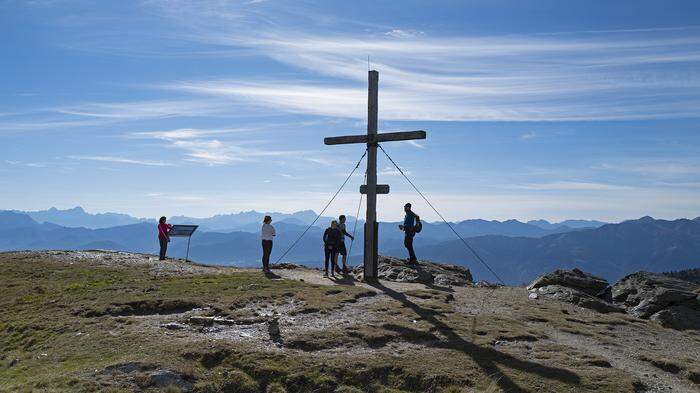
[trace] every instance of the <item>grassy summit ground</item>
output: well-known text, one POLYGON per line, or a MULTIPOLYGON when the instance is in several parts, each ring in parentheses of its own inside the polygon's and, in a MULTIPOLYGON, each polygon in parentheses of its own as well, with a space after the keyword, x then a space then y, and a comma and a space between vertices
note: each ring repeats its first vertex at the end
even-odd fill
POLYGON ((256 271, 194 265, 181 262, 160 263, 144 255, 101 252, 25 252, 0 254, 0 391, 90 391, 307 392, 471 392, 475 391, 626 392, 671 388, 675 391, 696 391, 700 377, 696 364, 700 350, 700 338, 696 332, 677 332, 621 314, 604 315, 561 303, 529 300, 523 288, 441 288, 385 282, 372 286, 349 280, 335 282, 321 279, 319 272, 305 269, 275 272, 281 277, 273 280, 256 271))

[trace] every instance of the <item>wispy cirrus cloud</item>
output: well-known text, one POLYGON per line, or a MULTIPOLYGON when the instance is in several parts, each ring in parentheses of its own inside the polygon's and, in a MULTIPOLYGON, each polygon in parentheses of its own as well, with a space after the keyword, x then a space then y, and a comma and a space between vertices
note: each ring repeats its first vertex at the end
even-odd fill
POLYGON ((559 191, 563 190, 580 191, 612 191, 631 190, 635 188, 633 187, 622 185, 610 184, 594 182, 561 181, 556 182, 542 183, 535 183, 511 186, 513 188, 525 190, 546 191, 558 190, 559 191))
POLYGON ((426 33, 422 31, 413 30, 397 29, 393 29, 384 33, 385 35, 390 37, 402 39, 409 38, 414 38, 418 36, 422 36, 426 33))
POLYGON ((616 162, 605 163, 592 166, 592 169, 602 171, 616 173, 624 173, 648 176, 652 176, 660 178, 679 177, 687 177, 689 176, 696 177, 700 176, 700 162, 694 159, 647 159, 645 160, 628 160, 616 162))
POLYGON ((217 114, 228 113, 231 105, 215 100, 189 99, 187 100, 160 100, 116 102, 106 103, 96 102, 55 108, 54 111, 58 113, 83 117, 90 117, 123 120, 145 119, 156 118, 209 116, 217 114))
POLYGON ((0 131, 16 132, 74 128, 84 128, 106 126, 132 121, 165 119, 172 118, 231 117, 243 117, 250 116, 255 113, 253 108, 249 108, 245 111, 237 111, 231 102, 225 102, 220 99, 198 97, 191 99, 111 102, 94 102, 55 107, 43 107, 18 113, 8 114, 9 120, 0 122, 0 131))
POLYGON ((218 129, 206 129, 184 128, 179 129, 158 131, 151 131, 133 132, 126 135, 129 138, 133 138, 137 139, 142 138, 151 138, 171 141, 174 140, 181 140, 201 138, 204 137, 217 136, 239 132, 250 131, 250 128, 218 129))
POLYGON ((34 168, 44 168, 48 166, 48 164, 41 162, 26 162, 14 160, 4 160, 4 163, 14 166, 22 166, 34 168))
POLYGON ((268 157, 299 156, 299 151, 270 149, 266 147, 260 147, 264 142, 249 140, 230 141, 213 138, 225 136, 231 134, 256 130, 252 128, 218 129, 194 129, 190 128, 160 131, 146 131, 127 134, 126 138, 136 138, 155 139, 165 142, 165 147, 184 151, 185 161, 199 163, 211 166, 228 165, 238 162, 254 160, 259 158, 268 157))
MULTIPOLYGON (((700 116, 700 26, 564 32, 493 36, 457 35, 446 36, 403 27, 392 28, 345 22, 331 34, 320 28, 338 21, 338 16, 324 15, 303 6, 233 3, 212 0, 193 3, 169 0, 145 2, 160 18, 157 24, 167 45, 183 49, 182 56, 228 55, 233 56, 261 56, 291 68, 308 72, 307 77, 282 73, 275 77, 187 79, 158 83, 154 86, 187 93, 189 99, 112 103, 89 103, 56 108, 59 113, 76 116, 119 120, 250 114, 251 109, 269 114, 281 109, 286 112, 345 118, 364 118, 367 55, 373 67, 381 72, 381 118, 390 120, 483 121, 582 121, 680 118, 700 116)), ((131 50, 140 42, 129 42, 121 44, 131 50)), ((125 52, 117 48, 110 48, 113 53, 125 52)))
POLYGON ((532 131, 528 132, 527 132, 520 135, 520 139, 524 140, 528 140, 537 138, 539 136, 536 132, 532 131))
POLYGON ((76 155, 72 155, 67 157, 67 158, 75 160, 83 160, 105 162, 127 164, 150 166, 174 166, 174 164, 169 162, 161 161, 156 161, 136 159, 122 157, 112 156, 92 156, 76 155))
POLYGON ((420 149, 424 149, 426 147, 422 144, 414 140, 406 140, 408 141, 404 141, 404 143, 420 149))
POLYGON ((279 150, 257 147, 242 146, 242 145, 229 142, 224 142, 215 139, 213 140, 178 140, 173 142, 171 146, 180 149, 185 150, 188 161, 206 164, 211 166, 220 165, 227 165, 237 162, 254 160, 269 157, 296 157, 303 152, 287 150, 279 150))
POLYGON ((58 119, 54 117, 48 118, 40 116, 37 117, 37 113, 29 113, 24 119, 5 122, 0 122, 0 131, 16 132, 37 131, 72 128, 81 128, 99 126, 109 123, 101 120, 83 119, 70 119, 64 118, 58 119))
MULTIPOLYGON (((262 33, 231 29, 226 17, 214 17, 207 26, 187 24, 191 29, 191 39, 204 43, 232 48, 244 47, 287 65, 332 78, 324 83, 287 79, 257 80, 192 80, 169 83, 168 88, 213 97, 224 97, 297 113, 355 118, 363 117, 364 89, 367 54, 372 58, 372 66, 381 71, 381 116, 393 120, 503 120, 618 120, 687 117, 700 117, 700 74, 685 66, 700 63, 700 28, 670 29, 647 29, 542 35, 478 36, 434 36, 408 33, 400 28, 386 33, 347 32, 329 36, 276 24, 262 33), (678 67, 672 74, 665 71, 659 65, 678 67)), ((237 8, 236 20, 243 23, 262 18, 259 14, 249 15, 237 8)), ((208 14, 216 4, 209 3, 208 14)))

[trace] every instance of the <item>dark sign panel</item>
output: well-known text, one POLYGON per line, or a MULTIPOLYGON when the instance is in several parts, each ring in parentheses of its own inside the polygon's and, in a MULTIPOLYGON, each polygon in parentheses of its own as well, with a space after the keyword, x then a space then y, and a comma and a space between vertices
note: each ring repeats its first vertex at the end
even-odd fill
POLYGON ((174 237, 190 237, 195 232, 199 225, 173 225, 169 233, 169 236, 174 237))

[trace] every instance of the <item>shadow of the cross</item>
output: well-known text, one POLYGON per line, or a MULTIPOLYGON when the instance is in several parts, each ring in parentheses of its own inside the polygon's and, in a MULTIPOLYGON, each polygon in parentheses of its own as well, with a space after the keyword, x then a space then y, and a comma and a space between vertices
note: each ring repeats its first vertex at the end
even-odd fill
POLYGON ((282 279, 282 277, 270 271, 263 273, 266 278, 274 280, 278 280, 282 279))
POLYGON ((335 284, 349 286, 355 286, 355 282, 358 281, 353 277, 349 275, 345 276, 335 277, 331 278, 331 279, 335 284))
POLYGON ((445 323, 436 317, 441 313, 434 310, 426 309, 411 301, 403 294, 378 283, 373 283, 372 286, 411 309, 425 321, 431 324, 439 332, 447 338, 446 342, 432 334, 405 327, 388 325, 387 328, 395 330, 408 340, 418 343, 423 343, 427 341, 442 343, 436 346, 443 348, 458 350, 470 356, 477 365, 483 370, 486 375, 493 376, 499 387, 505 392, 527 392, 527 390, 519 386, 499 369, 498 365, 520 370, 524 372, 536 374, 548 379, 558 380, 570 384, 580 384, 580 377, 569 370, 542 365, 534 362, 519 359, 491 348, 478 345, 464 339, 445 323))

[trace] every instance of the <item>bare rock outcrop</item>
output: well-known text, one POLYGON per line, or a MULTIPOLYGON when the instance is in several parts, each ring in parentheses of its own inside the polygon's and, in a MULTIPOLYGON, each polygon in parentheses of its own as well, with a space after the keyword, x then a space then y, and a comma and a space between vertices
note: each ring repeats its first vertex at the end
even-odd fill
POLYGON ((597 297, 588 294, 579 290, 559 285, 549 285, 540 287, 535 290, 538 296, 555 300, 571 303, 576 305, 603 313, 609 313, 614 312, 625 313, 624 309, 597 297))
POLYGON ((530 292, 530 299, 545 298, 570 303, 604 313, 613 312, 624 312, 639 318, 657 320, 662 326, 682 330, 700 330, 700 285, 668 276, 646 272, 639 272, 626 276, 610 287, 607 281, 584 272, 578 269, 568 270, 559 270, 543 275, 534 280, 527 288, 530 292))
MULTIPOLYGON (((427 261, 419 261, 416 263, 409 263, 407 260, 383 256, 379 256, 378 265, 378 278, 389 281, 413 283, 420 283, 428 285, 449 286, 465 286, 472 285, 473 279, 470 270, 461 266, 445 264, 440 264, 427 261)), ((362 267, 358 267, 353 270, 353 274, 358 277, 362 275, 362 267)))
POLYGON ((594 296, 600 295, 609 285, 608 281, 584 272, 579 269, 575 268, 571 270, 558 269, 550 273, 540 276, 533 281, 527 288, 529 290, 551 285, 557 285, 573 289, 594 296))
POLYGON ((657 320, 664 326, 679 329, 691 329, 700 330, 700 285, 668 276, 646 272, 637 272, 623 278, 612 287, 612 300, 627 308, 627 312, 640 318, 657 320))
POLYGON ((578 269, 568 270, 558 269, 551 273, 540 276, 531 283, 527 288, 531 293, 531 298, 537 298, 541 297, 570 303, 604 313, 615 312, 624 312, 624 309, 612 304, 608 301, 610 294, 608 280, 591 275, 578 269))

